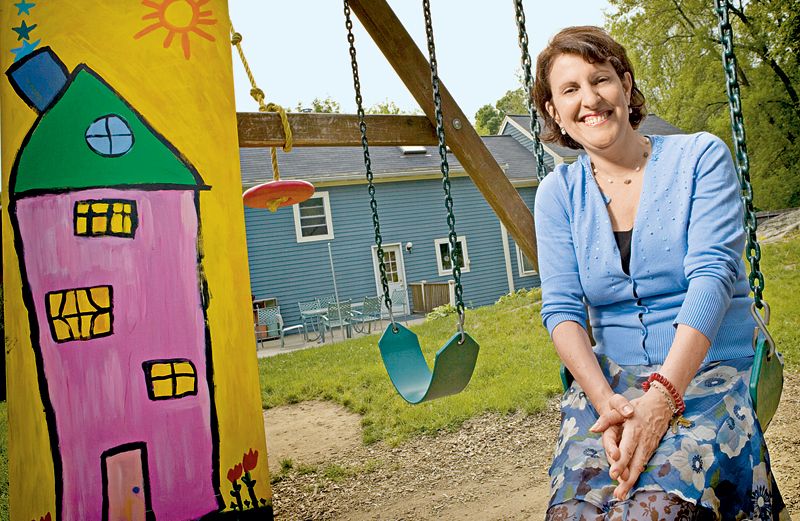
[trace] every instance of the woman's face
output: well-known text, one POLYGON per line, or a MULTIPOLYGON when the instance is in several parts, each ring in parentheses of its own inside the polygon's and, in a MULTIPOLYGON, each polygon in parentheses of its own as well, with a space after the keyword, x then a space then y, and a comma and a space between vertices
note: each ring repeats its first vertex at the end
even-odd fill
POLYGON ((560 126, 564 128, 569 136, 588 150, 602 150, 612 145, 631 128, 628 118, 628 109, 631 92, 631 76, 626 71, 624 78, 620 78, 611 64, 607 61, 603 63, 589 63, 579 56, 570 54, 562 54, 553 61, 549 78, 552 99, 547 105, 548 111, 560 126))

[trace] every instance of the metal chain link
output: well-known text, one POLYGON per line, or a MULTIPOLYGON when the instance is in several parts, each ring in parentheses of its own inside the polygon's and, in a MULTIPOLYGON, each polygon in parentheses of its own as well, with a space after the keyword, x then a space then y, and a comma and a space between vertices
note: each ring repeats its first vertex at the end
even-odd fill
POLYGON ((542 181, 548 173, 544 161, 544 150, 539 137, 541 130, 535 105, 533 98, 533 79, 531 71, 532 63, 528 48, 528 38, 525 23, 525 17, 523 7, 522 0, 514 0, 519 46, 522 53, 521 60, 524 76, 527 103, 530 117, 530 130, 534 140, 534 150, 537 162, 537 180, 542 181))
POLYGON ((378 211, 378 204, 376 199, 367 134, 367 128, 365 120, 365 113, 363 106, 355 45, 354 44, 355 39, 352 31, 353 25, 351 18, 351 11, 348 0, 343 0, 345 19, 353 79, 361 137, 368 190, 370 197, 370 205, 372 212, 372 218, 375 234, 375 241, 379 263, 380 278, 384 296, 384 302, 389 315, 389 319, 396 331, 396 328, 392 312, 392 303, 389 293, 389 288, 382 244, 378 211))
POLYGON ((462 334, 462 342, 464 331, 463 327, 465 308, 463 301, 463 294, 461 282, 461 268, 458 262, 464 258, 458 245, 458 239, 455 228, 455 218, 453 210, 453 200, 451 194, 451 186, 449 178, 449 166, 447 158, 447 150, 444 127, 437 62, 435 54, 435 47, 429 0, 423 0, 423 7, 432 82, 433 98, 435 109, 436 129, 438 140, 438 147, 441 160, 442 183, 445 194, 445 206, 448 212, 447 219, 449 230, 450 257, 455 287, 456 310, 459 316, 459 330, 462 334))
POLYGON ((753 191, 750 179, 749 166, 749 159, 746 146, 746 138, 742 112, 742 107, 740 91, 737 73, 737 60, 734 52, 733 33, 729 18, 728 8, 729 4, 727 0, 715 0, 715 10, 718 16, 720 40, 723 46, 723 61, 726 77, 726 85, 730 108, 731 125, 735 149, 737 174, 739 179, 742 199, 745 207, 744 224, 747 233, 746 254, 750 267, 749 281, 750 287, 753 292, 756 307, 762 309, 766 303, 762 302, 765 279, 760 269, 761 249, 756 237, 757 220, 753 204, 753 191))

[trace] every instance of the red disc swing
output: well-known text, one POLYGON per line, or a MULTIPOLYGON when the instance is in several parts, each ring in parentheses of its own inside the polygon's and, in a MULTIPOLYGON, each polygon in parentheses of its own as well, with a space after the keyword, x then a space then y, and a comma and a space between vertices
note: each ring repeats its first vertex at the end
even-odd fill
POLYGON ((313 185, 307 181, 297 180, 283 180, 277 179, 270 182, 264 183, 253 187, 244 192, 243 199, 245 205, 252 208, 266 208, 273 212, 280 207, 293 205, 309 199, 315 190, 313 185))
MULTIPOLYGON (((243 193, 243 201, 245 205, 252 208, 267 209, 274 212, 280 207, 293 205, 307 200, 314 194, 315 188, 311 183, 301 180, 281 180, 278 165, 276 147, 271 147, 271 161, 273 173, 273 180, 250 188, 243 193)), ((231 42, 237 49, 252 86, 250 94, 259 103, 259 112, 276 112, 280 115, 285 136, 285 140, 282 150, 288 153, 292 148, 292 132, 284 109, 277 104, 264 102, 264 92, 257 86, 241 47, 242 36, 231 28, 231 42)))

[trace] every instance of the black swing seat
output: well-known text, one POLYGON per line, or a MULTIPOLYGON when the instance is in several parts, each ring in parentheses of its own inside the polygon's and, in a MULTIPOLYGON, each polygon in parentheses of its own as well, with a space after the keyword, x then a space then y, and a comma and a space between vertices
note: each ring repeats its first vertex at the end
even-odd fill
POLYGON ((389 324, 379 341, 379 347, 386 370, 397 392, 409 403, 415 404, 458 393, 466 387, 470 380, 475 367, 480 346, 466 332, 462 343, 462 334, 457 331, 436 354, 433 371, 430 371, 423 355, 417 335, 400 324, 389 324))

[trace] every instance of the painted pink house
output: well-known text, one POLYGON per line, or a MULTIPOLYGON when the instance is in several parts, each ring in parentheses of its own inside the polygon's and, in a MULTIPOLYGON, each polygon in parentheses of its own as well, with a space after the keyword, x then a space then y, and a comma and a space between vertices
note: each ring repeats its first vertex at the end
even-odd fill
POLYGON ((15 159, 10 182, 10 214, 20 257, 25 299, 37 361, 39 385, 48 421, 56 476, 56 519, 80 521, 107 519, 178 520, 214 516, 224 504, 219 493, 218 436, 211 381, 211 348, 206 327, 201 256, 198 249, 199 191, 207 188, 194 168, 98 75, 82 64, 70 74, 50 49, 43 47, 18 62, 6 73, 17 92, 39 115, 15 159))

